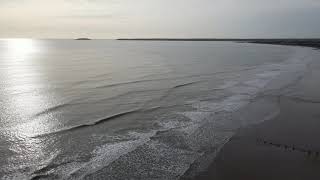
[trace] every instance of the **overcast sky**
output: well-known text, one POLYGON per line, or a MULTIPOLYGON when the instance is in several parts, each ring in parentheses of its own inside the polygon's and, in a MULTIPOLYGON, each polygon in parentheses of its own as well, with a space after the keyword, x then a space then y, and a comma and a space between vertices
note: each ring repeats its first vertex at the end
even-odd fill
POLYGON ((212 38, 311 38, 320 37, 320 0, 0 0, 0 38, 72 38, 79 37, 102 38, 137 37, 154 37, 189 38, 195 37, 212 38))

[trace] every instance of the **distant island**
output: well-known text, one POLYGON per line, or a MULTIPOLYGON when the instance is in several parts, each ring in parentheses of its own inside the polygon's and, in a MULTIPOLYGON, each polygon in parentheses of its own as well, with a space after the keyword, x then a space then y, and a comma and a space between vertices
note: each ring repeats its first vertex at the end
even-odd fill
POLYGON ((78 39, 74 39, 77 40, 92 40, 88 38, 76 38, 78 39))

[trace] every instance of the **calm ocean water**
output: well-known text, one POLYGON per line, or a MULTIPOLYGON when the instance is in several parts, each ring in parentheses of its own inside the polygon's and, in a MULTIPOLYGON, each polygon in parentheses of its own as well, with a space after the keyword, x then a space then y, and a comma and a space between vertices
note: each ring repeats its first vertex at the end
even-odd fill
MULTIPOLYGON (((108 179, 177 179, 190 170, 190 165, 195 164, 200 168, 207 156, 214 154, 232 135, 236 129, 254 123, 261 122, 262 118, 234 118, 234 113, 252 102, 261 92, 281 87, 294 80, 302 73, 309 58, 315 55, 313 50, 304 48, 225 42, 147 42, 103 40, 82 41, 66 40, 47 40, 13 39, 0 41, 0 178, 7 179, 94 179, 102 177, 108 179)), ((259 104, 267 111, 263 116, 269 117, 277 113, 275 102, 263 101, 259 104)))

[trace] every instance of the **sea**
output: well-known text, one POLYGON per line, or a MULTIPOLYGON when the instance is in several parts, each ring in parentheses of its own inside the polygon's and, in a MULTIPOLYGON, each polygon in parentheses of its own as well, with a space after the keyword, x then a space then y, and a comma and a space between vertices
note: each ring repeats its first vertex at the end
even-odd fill
POLYGON ((0 39, 0 179, 172 179, 191 178, 206 168, 213 160, 223 145, 229 141, 238 129, 271 119, 279 113, 277 98, 273 95, 280 89, 285 89, 304 76, 308 65, 313 59, 320 57, 320 53, 310 48, 231 42, 140 41, 94 40, 86 41, 64 40, 8 39, 0 39), (254 111, 247 111, 248 106, 254 107, 254 111))

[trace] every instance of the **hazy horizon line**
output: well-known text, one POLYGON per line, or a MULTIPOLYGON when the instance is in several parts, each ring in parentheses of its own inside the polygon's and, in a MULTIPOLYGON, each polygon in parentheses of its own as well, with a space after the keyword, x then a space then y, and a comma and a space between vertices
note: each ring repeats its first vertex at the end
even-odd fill
POLYGON ((189 40, 187 39, 193 40, 191 39, 198 40, 249 40, 264 39, 268 40, 268 39, 272 40, 277 39, 298 39, 296 40, 303 39, 320 39, 320 37, 299 37, 295 38, 289 37, 282 37, 266 38, 262 37, 242 38, 233 38, 235 37, 229 38, 225 38, 205 37, 180 37, 160 37, 162 38, 156 37, 129 37, 109 38, 93 38, 87 37, 67 38, 42 38, 22 37, 9 37, 1 38, 0 36, 0 40, 17 39, 29 39, 48 40, 75 40, 79 38, 88 38, 91 40, 182 40, 184 39, 189 40))

